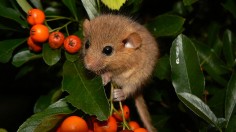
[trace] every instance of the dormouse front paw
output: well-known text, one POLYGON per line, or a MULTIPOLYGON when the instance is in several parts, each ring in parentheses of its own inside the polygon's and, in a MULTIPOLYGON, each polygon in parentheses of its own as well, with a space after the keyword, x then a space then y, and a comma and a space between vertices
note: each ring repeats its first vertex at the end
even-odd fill
POLYGON ((108 73, 105 73, 101 75, 102 79, 102 82, 104 86, 108 84, 111 80, 111 74, 107 72, 108 73))
POLYGON ((126 99, 126 98, 122 89, 114 89, 113 92, 113 101, 122 101, 126 99))

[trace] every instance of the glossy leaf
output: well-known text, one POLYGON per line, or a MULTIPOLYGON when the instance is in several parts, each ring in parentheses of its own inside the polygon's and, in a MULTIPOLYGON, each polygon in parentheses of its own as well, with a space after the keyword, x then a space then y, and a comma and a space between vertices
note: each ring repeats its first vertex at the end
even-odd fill
POLYGON ((97 7, 96 0, 81 0, 86 11, 89 17, 89 19, 92 19, 99 15, 99 13, 97 9, 97 7))
POLYGON ((172 75, 171 73, 172 79, 172 83, 175 89, 176 93, 183 93, 181 92, 191 93, 198 96, 199 97, 201 97, 205 86, 205 83, 203 73, 202 73, 200 68, 199 59, 195 48, 192 42, 187 37, 183 35, 180 35, 173 41, 170 54, 170 60, 172 75))
POLYGON ((181 101, 196 114, 200 117, 202 118, 210 124, 214 125, 214 126, 218 127, 218 120, 215 115, 205 103, 200 99, 194 95, 189 93, 179 93, 177 94, 181 101))
POLYGON ((42 112, 44 110, 53 103, 54 103, 59 100, 62 93, 61 89, 57 89, 59 90, 54 90, 50 91, 47 95, 41 95, 36 102, 34 106, 34 113, 42 112))
POLYGON ((92 115, 96 115, 99 120, 106 120, 109 115, 109 104, 105 94, 104 89, 101 82, 101 79, 97 77, 92 79, 87 79, 84 73, 84 67, 82 63, 78 61, 72 63, 72 62, 67 61, 64 63, 63 70, 63 83, 62 81, 63 90, 68 92, 69 96, 66 97, 67 101, 71 103, 72 105, 86 113, 92 115))
POLYGON ((119 10, 126 1, 127 0, 101 0, 107 7, 113 10, 119 10))
POLYGON ((49 64, 47 65, 51 66, 57 63, 61 58, 61 49, 54 49, 50 48, 49 44, 47 43, 48 44, 43 44, 43 58, 46 64, 49 64))
POLYGON ((39 97, 34 106, 34 113, 38 113, 43 111, 44 110, 52 103, 51 100, 51 95, 43 95, 39 97))
POLYGON ((25 63, 32 59, 34 59, 42 57, 42 56, 41 54, 37 54, 33 53, 28 50, 25 50, 21 51, 17 53, 13 56, 12 64, 17 67, 19 67, 25 63))
POLYGON ((235 60, 234 53, 234 48, 232 42, 233 40, 232 39, 233 35, 232 37, 232 32, 230 30, 226 30, 224 33, 223 40, 223 49, 224 53, 223 51, 225 58, 226 62, 228 66, 229 67, 231 68, 234 64, 234 58, 235 60))
POLYGON ((16 1, 25 13, 28 13, 29 10, 32 9, 31 5, 25 0, 16 0, 16 1))
POLYGON ((61 119, 66 115, 74 112, 76 110, 70 106, 64 99, 61 99, 48 107, 48 108, 43 111, 33 115, 29 118, 19 127, 18 132, 37 132, 48 131, 52 130, 61 119))
POLYGON ((185 6, 189 6, 198 1, 199 0, 183 0, 183 2, 185 6))
POLYGON ((39 9, 43 10, 42 1, 32 0, 30 0, 30 1, 34 7, 39 9))
POLYGON ((16 22, 17 22, 24 27, 28 27, 28 25, 26 21, 21 18, 19 12, 18 12, 15 10, 11 8, 6 7, 2 5, 0 5, 0 16, 6 18, 13 20, 16 22))
POLYGON ((68 7, 70 11, 74 16, 77 21, 78 20, 77 13, 77 11, 76 0, 62 0, 63 2, 67 7, 67 9, 68 7))
POLYGON ((199 57, 201 61, 201 65, 204 70, 213 78, 211 79, 217 80, 215 81, 223 86, 226 86, 227 82, 221 75, 227 74, 228 72, 227 68, 221 58, 215 54, 214 50, 213 50, 206 45, 203 44, 198 41, 194 40, 193 41, 195 46, 198 52, 199 57))
POLYGON ((26 41, 26 39, 8 39, 10 40, 6 40, 0 41, 0 61, 1 63, 5 63, 7 62, 11 59, 13 51, 20 45, 26 41))
POLYGON ((233 114, 234 108, 235 110, 236 100, 236 73, 233 73, 227 87, 226 95, 225 100, 225 116, 227 123, 228 123, 230 119, 233 114))
POLYGON ((170 36, 175 35, 182 31, 183 29, 183 25, 185 21, 185 19, 179 16, 174 15, 170 15, 166 14, 168 15, 161 15, 155 18, 154 20, 150 22, 146 25, 149 30, 156 36, 158 37, 161 36, 170 36))

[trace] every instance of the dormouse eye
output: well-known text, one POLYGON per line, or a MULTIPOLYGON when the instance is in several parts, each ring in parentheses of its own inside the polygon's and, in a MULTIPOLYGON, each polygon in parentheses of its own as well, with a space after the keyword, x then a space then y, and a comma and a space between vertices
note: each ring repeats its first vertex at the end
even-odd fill
POLYGON ((85 44, 85 49, 88 49, 90 46, 90 41, 88 39, 85 44))
POLYGON ((112 54, 113 50, 114 49, 110 46, 105 46, 103 49, 102 53, 108 56, 112 54))

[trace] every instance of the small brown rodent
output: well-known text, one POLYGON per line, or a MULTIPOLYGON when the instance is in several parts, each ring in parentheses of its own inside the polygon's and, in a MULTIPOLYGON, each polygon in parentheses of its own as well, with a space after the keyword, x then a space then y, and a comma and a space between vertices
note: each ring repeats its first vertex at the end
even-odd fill
POLYGON ((150 77, 152 73, 158 57, 159 53, 159 49, 157 44, 154 38, 145 27, 127 17, 120 15, 110 15, 101 15, 90 21, 86 19, 83 24, 84 43, 83 52, 85 67, 95 73, 101 75, 104 85, 111 81, 118 85, 122 89, 115 89, 113 94, 114 96, 114 101, 121 101, 131 96, 134 97, 137 110, 145 126, 149 132, 156 132, 156 129, 152 126, 151 122, 151 118, 141 92, 142 86, 146 84, 150 77))

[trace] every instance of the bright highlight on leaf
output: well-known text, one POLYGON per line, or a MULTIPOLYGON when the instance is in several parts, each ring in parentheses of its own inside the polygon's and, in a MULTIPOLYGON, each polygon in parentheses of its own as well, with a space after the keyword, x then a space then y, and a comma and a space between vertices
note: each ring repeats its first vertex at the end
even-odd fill
POLYGON ((200 98, 202 95, 204 88, 205 83, 203 74, 200 69, 200 65, 198 56, 195 48, 191 40, 185 36, 181 34, 174 40, 171 49, 170 57, 170 61, 172 73, 172 83, 175 89, 176 93, 181 93, 183 92, 192 93, 200 98))
POLYGON ((107 6, 109 6, 107 7, 113 10, 119 10, 121 7, 126 1, 127 0, 100 0, 107 6))

